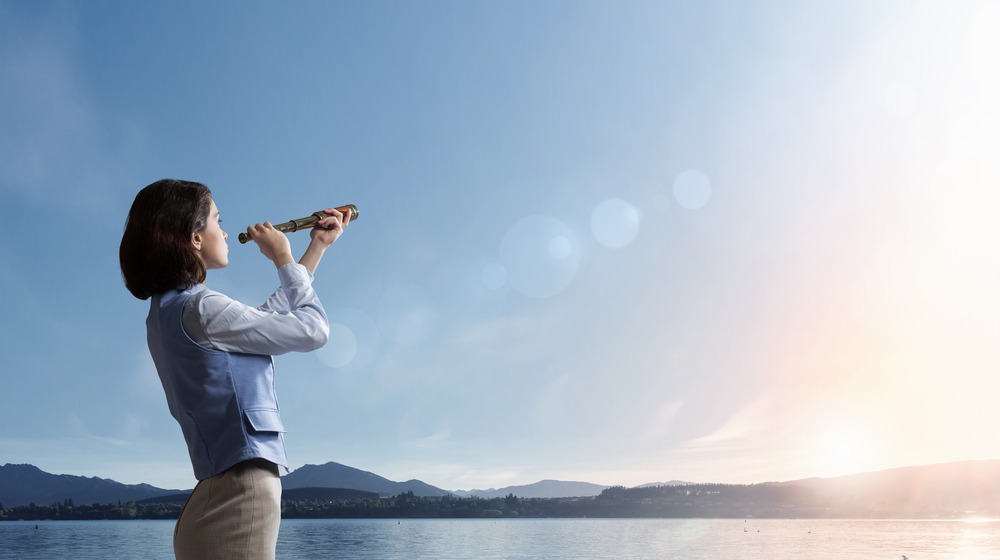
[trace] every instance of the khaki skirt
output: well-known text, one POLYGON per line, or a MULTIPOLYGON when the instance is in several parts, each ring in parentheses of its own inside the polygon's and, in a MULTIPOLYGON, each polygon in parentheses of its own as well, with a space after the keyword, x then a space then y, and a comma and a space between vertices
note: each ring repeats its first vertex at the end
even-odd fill
POLYGON ((263 460, 251 460, 242 462, 211 478, 198 482, 182 511, 175 527, 174 538, 175 557, 179 560, 274 560, 280 520, 281 485, 277 465, 263 460))

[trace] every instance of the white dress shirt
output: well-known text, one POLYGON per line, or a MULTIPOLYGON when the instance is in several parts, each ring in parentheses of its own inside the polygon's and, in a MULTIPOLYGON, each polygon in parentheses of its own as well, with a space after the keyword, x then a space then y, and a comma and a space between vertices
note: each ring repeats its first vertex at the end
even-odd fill
POLYGON ((251 307, 207 288, 204 284, 195 285, 191 290, 194 294, 187 303, 183 312, 183 325, 189 336, 200 345, 225 351, 269 355, 278 355, 293 351, 306 352, 322 347, 329 337, 329 325, 327 316, 312 286, 313 275, 299 263, 290 263, 278 268, 280 287, 259 307, 251 307))

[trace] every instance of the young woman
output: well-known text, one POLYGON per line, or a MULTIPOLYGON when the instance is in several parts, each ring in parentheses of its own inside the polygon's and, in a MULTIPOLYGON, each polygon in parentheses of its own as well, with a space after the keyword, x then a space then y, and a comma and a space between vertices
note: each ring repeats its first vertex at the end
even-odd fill
POLYGON ((125 285, 137 299, 151 299, 147 321, 147 341, 173 417, 178 421, 187 444, 197 483, 177 522, 174 535, 174 551, 177 559, 274 559, 280 518, 280 466, 287 469, 282 426, 273 384, 272 356, 292 351, 307 352, 325 345, 329 332, 328 318, 312 286, 313 275, 327 248, 341 236, 351 217, 332 208, 311 232, 311 243, 297 264, 293 261, 287 237, 267 222, 246 229, 264 256, 274 263, 281 287, 260 307, 247 306, 205 286, 206 271, 228 266, 227 233, 221 229, 219 211, 207 187, 199 183, 167 179, 148 185, 139 192, 130 209, 120 247, 120 262, 125 285))

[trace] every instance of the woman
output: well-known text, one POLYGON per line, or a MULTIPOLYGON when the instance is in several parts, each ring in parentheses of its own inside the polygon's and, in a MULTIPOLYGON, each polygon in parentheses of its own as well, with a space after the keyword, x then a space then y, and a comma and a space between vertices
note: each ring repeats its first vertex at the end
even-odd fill
POLYGON ((227 233, 221 229, 219 212, 208 188, 200 183, 167 179, 153 183, 138 192, 128 216, 120 248, 120 262, 125 285, 137 299, 151 299, 147 322, 147 342, 165 393, 170 412, 181 426, 198 483, 176 522, 173 548, 177 559, 274 559, 280 517, 280 467, 287 468, 281 420, 274 391, 272 356, 292 351, 307 352, 325 345, 329 332, 328 318, 312 286, 313 275, 327 248, 341 236, 351 217, 332 208, 324 211, 327 215, 311 232, 311 242, 298 263, 293 262, 288 238, 267 222, 247 228, 247 233, 277 269, 280 287, 261 307, 250 307, 205 287, 206 271, 228 266, 227 233))

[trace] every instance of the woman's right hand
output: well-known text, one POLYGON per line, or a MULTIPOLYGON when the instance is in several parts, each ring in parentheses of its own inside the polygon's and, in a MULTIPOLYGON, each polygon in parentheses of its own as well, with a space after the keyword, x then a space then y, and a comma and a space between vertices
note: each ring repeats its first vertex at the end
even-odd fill
POLYGON ((263 255, 274 263, 277 268, 290 263, 294 262, 291 253, 289 240, 285 234, 275 229, 269 221, 262 224, 258 223, 247 228, 247 233, 250 237, 257 245, 263 255))

